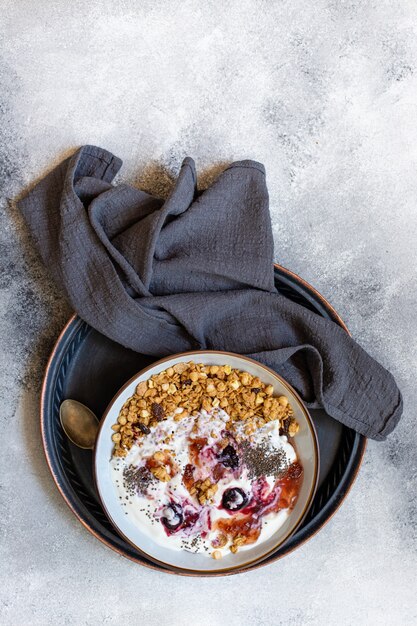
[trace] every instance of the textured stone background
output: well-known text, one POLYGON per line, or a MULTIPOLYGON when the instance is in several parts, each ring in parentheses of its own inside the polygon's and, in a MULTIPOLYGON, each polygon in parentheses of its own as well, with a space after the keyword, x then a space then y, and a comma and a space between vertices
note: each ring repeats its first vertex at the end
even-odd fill
POLYGON ((0 160, 2 188, 0 302, 1 490, 0 621, 4 624, 76 624, 127 623, 212 626, 223 625, 417 624, 417 496, 416 439, 417 181, 417 6, 414 1, 232 0, 225 2, 160 1, 2 0, 0 160), (318 536, 285 560, 250 574, 215 580, 182 579, 145 570, 117 556, 88 534, 69 511, 54 487, 43 458, 38 427, 38 399, 40 382, 47 355, 70 312, 32 250, 12 200, 63 157, 85 142, 107 147, 125 160, 121 178, 164 193, 185 154, 195 157, 204 184, 223 163, 247 157, 263 161, 267 169, 277 260, 303 276, 331 300, 361 344, 395 373, 405 397, 405 414, 399 427, 386 443, 370 443, 358 480, 341 510, 318 536))

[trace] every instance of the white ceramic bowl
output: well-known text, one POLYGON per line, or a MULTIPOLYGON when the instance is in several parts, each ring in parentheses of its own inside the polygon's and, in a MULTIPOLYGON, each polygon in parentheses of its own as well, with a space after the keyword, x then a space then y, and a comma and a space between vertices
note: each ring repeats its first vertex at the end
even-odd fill
POLYGON ((217 351, 199 351, 180 354, 160 360, 137 374, 126 383, 113 399, 105 412, 101 422, 95 448, 94 467, 97 489, 104 508, 109 518, 118 531, 129 542, 151 560, 172 568, 196 573, 209 571, 221 573, 246 567, 262 560, 275 551, 292 535, 302 522, 311 504, 316 489, 319 470, 319 461, 317 437, 313 424, 307 410, 298 395, 287 382, 270 369, 251 359, 236 354, 217 351), (113 447, 111 426, 116 422, 120 411, 125 401, 134 394, 137 384, 167 368, 181 362, 193 361, 210 365, 228 365, 259 377, 264 383, 273 385, 275 394, 287 396, 292 406, 295 417, 300 426, 299 431, 292 441, 295 445, 297 455, 304 468, 303 481, 296 505, 282 526, 270 538, 259 545, 255 543, 252 548, 225 556, 220 560, 214 560, 202 554, 196 554, 185 551, 176 551, 159 545, 132 523, 122 510, 111 476, 110 463, 113 447))

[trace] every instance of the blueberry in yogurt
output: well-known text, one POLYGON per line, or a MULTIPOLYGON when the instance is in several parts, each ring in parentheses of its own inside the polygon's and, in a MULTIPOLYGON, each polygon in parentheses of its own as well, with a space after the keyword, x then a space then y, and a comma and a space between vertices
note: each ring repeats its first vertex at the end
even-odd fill
POLYGON ((226 509, 232 511, 236 511, 242 509, 248 502, 248 497, 246 493, 238 487, 228 489, 223 493, 222 502, 222 506, 226 509))
POLYGON ((163 515, 161 518, 162 523, 168 531, 172 532, 177 530, 180 527, 184 520, 184 517, 182 509, 180 505, 174 502, 170 502, 162 511, 163 515))
POLYGON ((239 458, 237 453, 235 449, 232 445, 228 444, 217 457, 223 465, 225 467, 232 469, 236 469, 239 464, 239 458))

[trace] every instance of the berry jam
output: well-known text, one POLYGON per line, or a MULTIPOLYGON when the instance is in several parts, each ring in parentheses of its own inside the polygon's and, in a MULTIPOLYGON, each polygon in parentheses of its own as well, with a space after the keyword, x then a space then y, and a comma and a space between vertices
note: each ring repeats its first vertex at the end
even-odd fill
POLYGON ((261 519, 256 519, 250 515, 240 516, 237 515, 227 519, 223 518, 218 520, 214 523, 214 528, 232 540, 238 536, 245 537, 245 544, 250 544, 256 542, 261 532, 261 519))
POLYGON ((182 478, 182 483, 189 492, 194 483, 194 466, 190 464, 186 464, 182 478))
POLYGON ((190 459, 193 464, 198 467, 200 466, 200 454, 203 449, 207 444, 207 438, 201 438, 195 438, 190 440, 189 447, 189 453, 190 459))
POLYGON ((261 530, 261 521, 263 517, 271 513, 276 513, 284 509, 292 509, 295 505, 301 485, 303 470, 299 463, 295 461, 288 469, 285 475, 276 481, 272 489, 264 476, 258 479, 252 484, 252 496, 248 504, 238 511, 224 506, 218 508, 225 508, 231 517, 215 521, 215 527, 229 538, 233 539, 238 535, 245 537, 245 544, 250 544, 257 540, 261 530))

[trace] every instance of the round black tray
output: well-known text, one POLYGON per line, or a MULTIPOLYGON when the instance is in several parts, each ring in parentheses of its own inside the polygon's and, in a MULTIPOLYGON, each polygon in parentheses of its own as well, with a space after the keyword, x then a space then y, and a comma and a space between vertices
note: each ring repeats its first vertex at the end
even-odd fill
MULTIPOLYGON (((41 427, 44 448, 48 464, 58 488, 70 508, 86 528, 104 543, 121 554, 143 565, 169 573, 173 571, 154 564, 147 560, 120 536, 108 520, 100 504, 94 485, 92 470, 92 453, 74 446, 63 434, 59 419, 59 406, 65 398, 75 399, 89 406, 97 415, 101 415, 112 398, 121 386, 137 372, 156 359, 136 353, 117 344, 97 332, 75 315, 68 323, 59 337, 49 360, 44 379, 41 401, 41 427)), ((266 560, 248 569, 255 569, 284 556, 299 546, 317 532, 329 519, 340 505, 353 483, 360 466, 366 445, 366 438, 329 417, 322 411, 310 411, 318 433, 320 452, 320 472, 317 492, 309 512, 302 525, 288 541, 266 560)), ((346 328, 339 316, 325 299, 304 280, 281 266, 275 266, 275 281, 277 289, 285 296, 346 328)))

